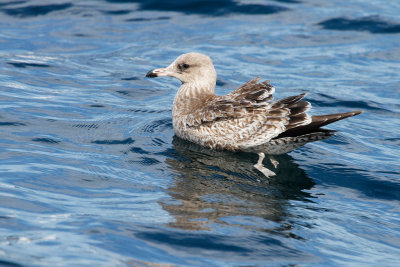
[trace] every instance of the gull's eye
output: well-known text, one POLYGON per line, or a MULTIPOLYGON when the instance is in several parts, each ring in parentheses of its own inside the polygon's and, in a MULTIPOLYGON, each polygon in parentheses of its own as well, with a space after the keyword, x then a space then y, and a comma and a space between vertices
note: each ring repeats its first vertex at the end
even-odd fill
POLYGON ((179 67, 181 70, 185 70, 189 68, 191 66, 189 64, 183 63, 185 64, 180 64, 179 67))

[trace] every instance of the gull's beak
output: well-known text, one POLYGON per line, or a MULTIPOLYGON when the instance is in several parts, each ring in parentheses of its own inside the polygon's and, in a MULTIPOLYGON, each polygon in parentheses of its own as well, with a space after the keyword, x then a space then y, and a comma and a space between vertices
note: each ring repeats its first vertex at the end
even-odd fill
POLYGON ((155 69, 148 72, 145 77, 153 78, 156 77, 166 76, 170 76, 174 73, 165 68, 157 68, 159 69, 155 69))

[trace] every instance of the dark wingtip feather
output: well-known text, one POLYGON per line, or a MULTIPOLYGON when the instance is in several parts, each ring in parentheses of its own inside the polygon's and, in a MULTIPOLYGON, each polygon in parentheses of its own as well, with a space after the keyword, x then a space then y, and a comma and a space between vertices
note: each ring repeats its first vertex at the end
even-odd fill
POLYGON ((352 111, 350 112, 342 113, 323 115, 318 115, 312 116, 312 121, 309 126, 314 126, 321 127, 334 122, 344 119, 361 114, 363 112, 361 111, 352 111))
POLYGON ((320 115, 312 116, 312 122, 306 125, 300 125, 296 127, 289 128, 278 136, 276 138, 288 137, 292 137, 317 132, 328 132, 334 136, 334 130, 329 130, 321 128, 322 127, 337 121, 354 116, 358 115, 362 113, 362 111, 352 111, 352 112, 324 115, 320 115))

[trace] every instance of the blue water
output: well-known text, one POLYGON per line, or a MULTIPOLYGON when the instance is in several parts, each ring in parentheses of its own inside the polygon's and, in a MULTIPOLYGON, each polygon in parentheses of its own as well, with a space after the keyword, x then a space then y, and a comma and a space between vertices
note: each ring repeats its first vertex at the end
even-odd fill
POLYGON ((0 265, 5 266, 379 266, 400 266, 400 1, 333 0, 219 1, 83 1, 7 0, 0 4, 0 265), (179 82, 170 78, 146 79, 145 74, 153 68, 167 66, 180 54, 191 50, 211 55, 219 75, 217 93, 225 94, 257 75, 269 80, 277 89, 276 98, 307 92, 315 115, 362 109, 364 114, 331 125, 340 133, 328 140, 309 144, 289 154, 277 157, 279 168, 277 176, 267 179, 251 166, 257 161, 257 155, 243 153, 215 152, 173 137, 171 107, 179 82))

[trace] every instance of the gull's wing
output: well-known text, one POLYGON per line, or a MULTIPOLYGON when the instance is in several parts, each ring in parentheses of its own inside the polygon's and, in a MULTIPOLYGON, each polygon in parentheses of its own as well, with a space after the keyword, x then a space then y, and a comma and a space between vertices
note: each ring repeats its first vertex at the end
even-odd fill
POLYGON ((312 106, 307 102, 301 99, 306 95, 303 94, 286 98, 273 102, 274 87, 270 85, 268 81, 260 83, 258 78, 249 81, 234 91, 227 95, 223 96, 217 96, 206 99, 194 108, 190 114, 185 115, 184 122, 187 127, 209 127, 218 126, 219 128, 224 127, 226 131, 232 131, 226 134, 232 134, 238 142, 247 142, 252 145, 256 145, 264 143, 288 129, 310 123, 312 119, 305 112, 312 106))
POLYGON ((275 88, 266 81, 259 83, 260 77, 250 80, 238 88, 227 95, 229 97, 236 100, 246 100, 258 103, 260 103, 274 100, 273 99, 273 93, 275 92, 275 88))

